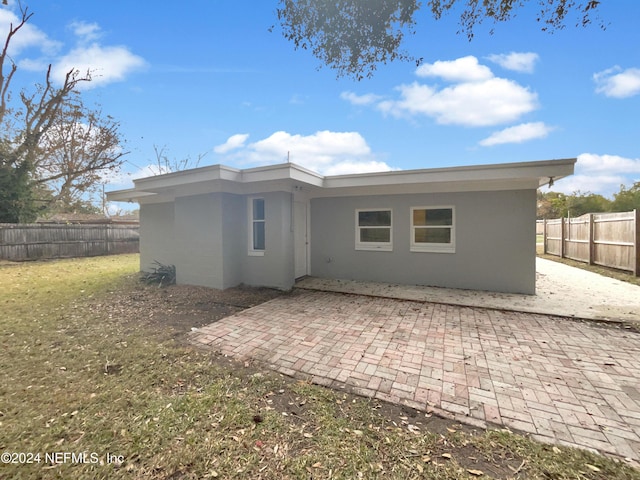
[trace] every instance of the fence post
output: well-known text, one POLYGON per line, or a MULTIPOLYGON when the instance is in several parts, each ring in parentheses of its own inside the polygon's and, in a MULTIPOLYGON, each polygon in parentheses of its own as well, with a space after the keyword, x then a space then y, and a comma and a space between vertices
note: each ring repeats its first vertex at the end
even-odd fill
POLYGON ((546 256, 547 252, 547 221, 546 217, 543 221, 543 252, 546 256))
POLYGON ((108 256, 110 253, 110 237, 109 233, 110 227, 109 223, 104 225, 105 239, 105 252, 108 256))
POLYGON ((588 238, 589 254, 588 265, 594 265, 595 249, 594 226, 594 213, 589 213, 588 216, 589 227, 588 230, 588 238))
POLYGON ((561 216, 561 220, 560 224, 561 228, 560 239, 560 254, 561 258, 564 258, 565 254, 565 218, 561 216))
POLYGON ((633 259, 633 271, 634 275, 640 277, 640 209, 634 209, 634 228, 633 253, 632 255, 633 259))

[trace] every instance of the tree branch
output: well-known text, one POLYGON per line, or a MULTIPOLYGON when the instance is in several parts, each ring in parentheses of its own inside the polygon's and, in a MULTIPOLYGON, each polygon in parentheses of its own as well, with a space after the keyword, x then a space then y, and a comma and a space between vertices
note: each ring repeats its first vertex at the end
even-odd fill
POLYGON ((7 101, 9 89, 13 76, 17 69, 17 65, 13 61, 8 55, 8 49, 12 39, 14 36, 28 21, 32 17, 33 13, 28 13, 28 7, 22 8, 21 6, 21 21, 15 28, 11 22, 0 58, 0 123, 3 123, 7 108, 7 101), (4 70, 5 62, 8 57, 11 62, 11 70, 5 78, 4 70))

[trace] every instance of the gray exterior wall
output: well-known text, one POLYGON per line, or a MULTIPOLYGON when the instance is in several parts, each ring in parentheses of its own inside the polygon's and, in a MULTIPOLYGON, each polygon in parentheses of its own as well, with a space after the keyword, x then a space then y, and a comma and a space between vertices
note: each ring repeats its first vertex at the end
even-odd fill
MULTIPOLYGON (((318 277, 361 280, 533 294, 535 290, 535 190, 340 197, 311 199, 310 274, 318 277), (426 253, 410 251, 410 207, 452 205, 455 209, 456 253, 426 253), (355 209, 391 208, 393 212, 393 252, 355 250, 355 209)), ((265 217, 266 249, 263 256, 249 256, 248 201, 251 196, 217 193, 181 197, 170 203, 141 205, 140 246, 142 270, 149 269, 154 260, 176 266, 178 283, 200 285, 223 289, 242 284, 288 289, 294 284, 294 244, 292 222, 292 195, 286 191, 254 195, 265 199, 265 217)))
POLYGON ((176 198, 174 203, 175 207, 175 260, 177 283, 208 286, 220 289, 224 288, 223 264, 224 260, 222 225, 222 209, 220 193, 193 196, 176 198))
POLYGON ((224 193, 215 193, 175 198, 174 202, 141 205, 140 215, 141 221, 141 270, 150 270, 155 259, 164 264, 173 264, 176 268, 177 283, 206 286, 219 289, 224 289, 242 284, 287 289, 293 287, 294 277, 293 234, 291 226, 291 194, 286 192, 273 192, 260 195, 249 196, 224 193), (254 197, 265 198, 266 234, 266 249, 263 256, 248 256, 248 199, 254 197))
POLYGON ((247 204, 245 196, 224 193, 221 194, 222 208, 222 222, 220 228, 222 234, 223 254, 223 271, 222 269, 223 280, 221 288, 229 288, 243 283, 243 263, 247 254, 247 204))
POLYGON ((164 264, 174 264, 175 258, 174 217, 174 207, 173 203, 160 203, 156 204, 142 204, 140 207, 140 267, 141 271, 150 271, 154 261, 157 261, 164 264))
MULTIPOLYGON (((292 195, 288 192, 272 192, 264 194, 257 194, 252 197, 265 198, 265 251, 264 256, 247 256, 249 234, 245 228, 244 266, 243 271, 243 283, 255 286, 266 286, 281 289, 290 289, 294 283, 294 252, 292 222, 292 195)), ((245 219, 244 224, 248 225, 246 218, 249 210, 245 199, 245 219)))
POLYGON ((535 294, 535 238, 536 190, 448 193, 408 195, 365 196, 311 199, 311 275, 319 277, 434 286, 531 294, 535 294), (455 206, 456 253, 427 253, 410 251, 410 207, 451 205, 455 206), (393 208, 393 251, 355 251, 355 210, 361 208, 393 208))

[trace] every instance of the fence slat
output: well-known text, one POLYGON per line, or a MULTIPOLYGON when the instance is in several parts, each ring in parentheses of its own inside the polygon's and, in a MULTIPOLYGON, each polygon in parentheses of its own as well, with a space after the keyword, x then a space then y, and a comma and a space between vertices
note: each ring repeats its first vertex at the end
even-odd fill
POLYGON ((56 258, 107 255, 125 253, 139 253, 139 225, 98 224, 0 224, 0 259, 16 261, 56 258))
POLYGON ((633 272, 635 276, 640 276, 640 214, 638 210, 628 212, 586 214, 580 217, 572 218, 549 219, 544 222, 544 251, 549 254, 568 258, 587 263, 600 265, 633 272))

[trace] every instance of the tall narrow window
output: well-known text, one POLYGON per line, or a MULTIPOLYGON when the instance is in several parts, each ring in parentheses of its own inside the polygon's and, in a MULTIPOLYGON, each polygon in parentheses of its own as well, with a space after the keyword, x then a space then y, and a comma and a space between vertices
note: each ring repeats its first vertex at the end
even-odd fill
POLYGON ((261 198, 252 198, 250 201, 250 244, 249 255, 263 255, 265 250, 266 243, 265 214, 265 201, 261 198))
POLYGON ((392 251, 392 213, 390 209, 380 209, 378 210, 356 210, 356 237, 355 246, 356 250, 375 250, 392 251))
POLYGON ((455 240, 454 207, 411 207, 411 239, 410 250, 416 252, 438 252, 455 253, 455 240))

